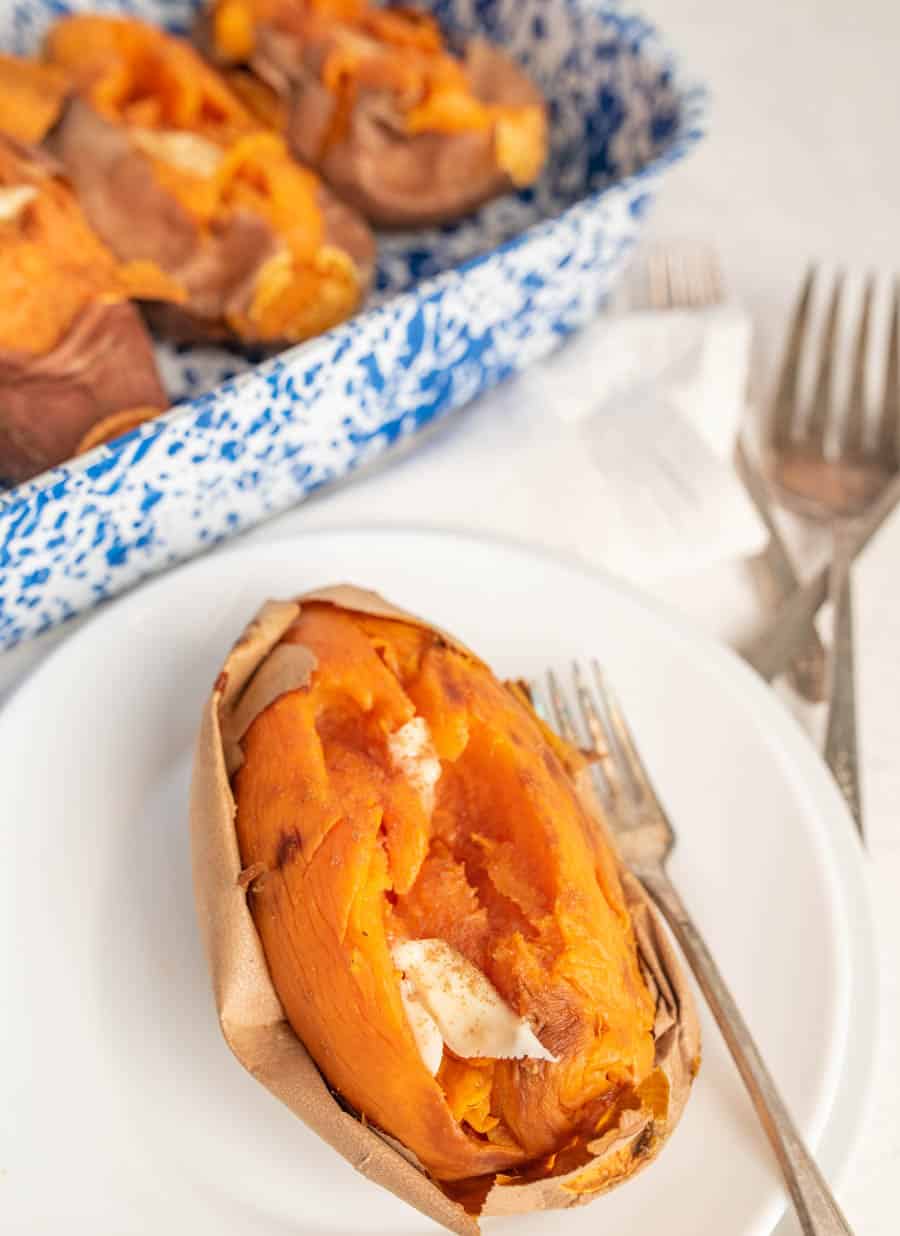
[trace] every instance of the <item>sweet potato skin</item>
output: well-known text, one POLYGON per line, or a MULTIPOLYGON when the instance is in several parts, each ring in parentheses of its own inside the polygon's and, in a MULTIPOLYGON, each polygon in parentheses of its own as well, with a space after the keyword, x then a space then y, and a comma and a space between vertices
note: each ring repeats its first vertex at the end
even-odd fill
POLYGON ((541 94, 511 57, 482 39, 471 39, 460 58, 450 54, 433 19, 406 9, 381 9, 362 4, 300 4, 293 0, 218 0, 197 24, 196 41, 218 64, 242 67, 242 93, 259 117, 285 131, 296 156, 318 169, 339 194, 379 228, 411 228, 452 221, 466 215, 491 198, 534 182, 548 151, 546 110, 541 94), (255 77, 255 86, 248 90, 248 73, 255 77))
POLYGON ((160 380, 151 343, 139 314, 132 304, 121 301, 89 303, 78 315, 59 343, 42 356, 0 347, 0 477, 17 484, 74 455, 91 427, 120 411, 139 407, 162 410, 169 404, 160 380))
POLYGON ((0 135, 0 281, 4 294, 0 302, 0 347, 42 356, 58 344, 78 313, 91 301, 179 295, 161 270, 149 262, 120 263, 90 226, 57 161, 46 152, 0 135))
POLYGON ((374 270, 374 239, 365 223, 344 205, 335 202, 313 172, 296 164, 281 136, 265 132, 223 80, 187 44, 139 22, 101 17, 70 17, 58 23, 47 37, 46 56, 72 75, 78 94, 65 107, 49 141, 73 182, 92 226, 120 259, 151 261, 183 291, 179 301, 153 307, 152 320, 159 331, 184 342, 237 341, 275 348, 302 341, 342 321, 360 306, 374 270))
POLYGON ((120 264, 92 231, 59 168, 47 154, 0 136, 0 280, 4 293, 0 308, 0 478, 19 483, 69 457, 96 423, 126 409, 162 410, 168 404, 145 325, 127 298, 144 294, 162 297, 173 293, 163 273, 149 263, 120 264))
POLYGON ((234 781, 238 841, 244 866, 255 872, 249 903, 275 985, 290 1022, 333 1086, 361 1113, 409 1147, 436 1178, 449 1183, 523 1169, 582 1137, 592 1137, 613 1109, 654 1073, 654 1004, 640 971, 615 860, 585 814, 572 780, 580 758, 550 738, 524 704, 473 658, 466 658, 421 628, 310 605, 284 638, 311 651, 317 666, 309 689, 284 694, 255 718, 243 741, 243 763, 234 781), (559 1064, 527 1060, 486 1062, 490 1109, 471 1101, 485 1066, 468 1061, 432 1077, 422 1063, 403 1010, 390 950, 391 940, 440 935, 482 969, 515 1011, 525 1015, 559 1064), (384 738, 416 716, 426 717, 443 769, 432 819, 385 756, 384 738))
POLYGON ((250 114, 215 71, 202 60, 188 43, 140 20, 87 13, 61 18, 49 30, 42 50, 46 65, 67 75, 73 89, 105 119, 133 127, 187 131, 225 146, 253 132, 257 126, 250 114))

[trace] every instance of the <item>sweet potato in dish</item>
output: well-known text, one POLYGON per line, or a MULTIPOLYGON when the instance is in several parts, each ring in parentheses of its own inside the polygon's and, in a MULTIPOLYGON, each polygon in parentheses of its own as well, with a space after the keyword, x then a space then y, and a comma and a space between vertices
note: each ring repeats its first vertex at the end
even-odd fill
POLYGON ((248 344, 282 345, 301 341, 347 318, 358 306, 370 282, 375 244, 364 221, 333 198, 315 174, 292 159, 282 138, 264 130, 222 80, 186 43, 138 22, 115 18, 71 17, 53 26, 44 48, 49 61, 70 73, 78 89, 48 141, 63 163, 95 230, 121 259, 148 259, 165 271, 184 292, 183 304, 155 312, 154 324, 185 341, 236 338, 248 344))
POLYGON ((129 298, 163 299, 179 294, 164 274, 149 263, 119 263, 90 229, 71 191, 50 158, 0 136, 0 370, 0 478, 19 482, 69 457, 92 425, 113 413, 140 405, 162 410, 168 402, 158 374, 152 346, 143 323, 129 298))
POLYGON ((84 454, 129 432, 159 415, 159 409, 145 406, 137 406, 123 409, 106 416, 91 427, 76 446, 75 454, 84 454))
POLYGON ((87 14, 63 18, 51 27, 44 42, 44 60, 67 75, 85 100, 107 120, 143 133, 188 133, 224 148, 258 128, 251 116, 215 71, 202 61, 188 43, 146 23, 122 17, 87 14))
POLYGON ((32 60, 0 54, 0 131, 10 137, 29 144, 38 144, 56 121, 70 88, 69 76, 61 69, 32 60))
POLYGON ((248 1068, 366 1172, 456 1230, 473 1231, 469 1216, 576 1204, 625 1179, 653 1158, 678 1120, 697 1064, 700 1044, 691 998, 640 886, 621 866, 602 825, 584 758, 543 726, 520 691, 499 682, 473 654, 446 635, 368 593, 338 587, 264 609, 239 642, 216 684, 199 741, 192 801, 195 882, 224 1032, 248 1068), (341 1101, 361 1117, 351 1137, 345 1112, 326 1110, 305 1069, 301 1042, 341 1101), (396 1140, 432 1185, 425 1188, 379 1134, 396 1140), (300 1040, 291 1058, 272 1001, 300 1040), (261 944, 264 968, 253 959, 261 944))
POLYGON ((244 97, 268 123, 283 124, 294 153, 320 171, 337 192, 378 226, 411 227, 454 220, 501 193, 533 183, 546 157, 547 135, 545 107, 539 92, 510 57, 480 38, 470 40, 459 57, 450 51, 434 19, 411 9, 373 7, 361 0, 216 0, 201 22, 197 38, 219 65, 248 68, 268 89, 245 90, 244 97))

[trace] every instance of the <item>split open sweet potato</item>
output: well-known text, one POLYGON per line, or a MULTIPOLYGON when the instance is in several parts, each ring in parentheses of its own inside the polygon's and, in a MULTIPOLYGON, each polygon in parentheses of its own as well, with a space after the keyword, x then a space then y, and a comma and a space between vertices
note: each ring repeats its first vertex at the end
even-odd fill
POLYGON ((511 57, 480 38, 469 41, 461 55, 453 55, 433 18, 410 9, 372 7, 363 0, 216 0, 198 29, 198 39, 217 63, 239 69, 236 86, 265 122, 283 127, 295 154, 320 171, 337 192, 377 225, 406 227, 450 221, 468 213, 487 199, 534 182, 545 160, 547 141, 545 106, 538 91, 511 57))
POLYGON ((95 423, 121 410, 142 406, 160 410, 168 406, 149 337, 131 298, 163 299, 178 294, 162 271, 145 262, 120 263, 91 230, 69 187, 52 160, 5 137, 0 137, 0 372, 0 479, 21 481, 67 458, 95 423))
POLYGON ((369 593, 339 587, 264 609, 236 646, 216 684, 199 740, 192 803, 195 882, 223 1030, 242 1062, 361 1169, 455 1230, 474 1231, 473 1216, 576 1204, 629 1177, 653 1158, 678 1120, 697 1064, 700 1044, 690 994, 639 884, 622 868, 602 823, 584 759, 543 726, 520 691, 503 684, 463 645, 369 593), (329 1103, 309 1056, 341 1103, 329 1103))
POLYGON ((75 187, 89 221, 120 260, 149 259, 183 290, 183 303, 155 313, 155 323, 177 337, 192 341, 235 337, 246 343, 277 346, 301 341, 345 319, 358 307, 371 279, 375 244, 364 221, 332 198, 315 173, 293 161, 282 138, 264 130, 224 82, 186 43, 135 20, 87 16, 64 19, 51 29, 44 48, 48 61, 68 73, 78 89, 48 140, 75 187))
POLYGON ((56 66, 0 53, 0 131, 10 137, 29 144, 40 143, 57 119, 71 86, 67 73, 56 66))

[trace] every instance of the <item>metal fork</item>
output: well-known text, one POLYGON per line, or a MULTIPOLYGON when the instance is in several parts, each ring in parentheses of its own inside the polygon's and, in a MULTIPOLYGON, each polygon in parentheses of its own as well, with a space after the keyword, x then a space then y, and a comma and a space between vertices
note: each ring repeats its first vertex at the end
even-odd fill
MULTIPOLYGON (((651 308, 659 310, 685 308, 700 310, 722 303, 725 298, 724 281, 716 253, 710 246, 699 244, 674 248, 668 246, 649 251, 646 263, 646 284, 642 297, 651 308)), ((789 551, 774 518, 765 481, 739 436, 735 451, 735 463, 748 495, 764 524, 769 538, 761 559, 776 604, 783 602, 800 586, 800 580, 789 551)), ((810 621, 807 626, 803 646, 795 653, 788 670, 791 683, 801 695, 813 703, 825 699, 827 684, 826 652, 814 623, 810 621)))
MULTIPOLYGON (((598 791, 610 810, 610 822, 623 858, 665 916, 717 1021, 777 1157, 805 1236, 852 1236, 852 1232, 826 1182, 800 1136, 738 1008, 708 948, 666 872, 666 864, 675 842, 675 833, 651 783, 626 720, 596 661, 591 661, 590 671, 573 663, 574 688, 590 748, 598 758, 595 768, 598 791)), ((550 704, 549 713, 541 687, 532 683, 532 696, 538 709, 572 745, 583 746, 584 735, 579 733, 558 680, 551 670, 547 676, 550 704)))
POLYGON ((850 574, 857 520, 867 512, 900 468, 898 433, 900 426, 900 290, 894 288, 884 392, 874 442, 867 444, 865 380, 875 283, 871 277, 866 284, 856 337, 849 402, 841 414, 836 413, 832 387, 837 335, 844 281, 840 275, 834 281, 826 318, 814 389, 806 418, 798 383, 804 354, 809 348, 810 309, 817 275, 814 268, 809 271, 795 310, 773 410, 769 451, 773 479, 782 500, 796 512, 831 529, 833 549, 828 592, 834 606, 833 628, 832 678, 824 755, 849 805, 861 836, 864 832, 856 732, 852 604, 850 574), (835 429, 836 452, 829 451, 828 434, 835 429))

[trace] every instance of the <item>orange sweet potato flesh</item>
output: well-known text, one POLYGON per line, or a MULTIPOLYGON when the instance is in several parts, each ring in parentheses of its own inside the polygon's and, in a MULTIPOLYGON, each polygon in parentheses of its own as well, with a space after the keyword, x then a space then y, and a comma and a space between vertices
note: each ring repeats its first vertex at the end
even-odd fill
POLYGON ((220 76, 185 42, 135 20, 76 15, 53 26, 44 45, 47 59, 70 74, 80 96, 66 110, 52 138, 95 228, 119 257, 153 261, 183 289, 184 307, 153 313, 165 332, 186 339, 238 338, 250 343, 295 343, 341 322, 357 308, 373 274, 374 242, 368 227, 346 208, 337 208, 315 174, 292 159, 282 137, 264 130, 220 76))
POLYGON ((70 88, 69 76, 61 68, 0 53, 0 132, 19 141, 32 144, 41 142, 57 118, 70 88))
POLYGON ((84 454, 99 446, 113 441, 159 415, 160 409, 155 407, 139 406, 122 409, 107 416, 93 425, 78 443, 74 454, 84 454))
POLYGON ((282 126, 296 154, 318 169, 340 195, 380 226, 413 226, 457 218, 495 195, 533 183, 542 168, 547 146, 545 106, 538 91, 508 55, 480 39, 471 40, 461 57, 451 54, 433 17, 409 9, 375 7, 358 0, 216 0, 198 28, 197 38, 216 62, 226 66, 242 65, 256 75, 265 88, 242 94, 264 122, 282 126))
POLYGON ((233 782, 241 865, 256 874, 247 896, 275 987, 292 1026, 332 1086, 361 1114, 406 1145, 436 1179, 455 1189, 489 1173, 521 1171, 591 1137, 622 1104, 640 1105, 634 1091, 654 1075, 654 1004, 640 969, 613 857, 572 785, 582 758, 546 730, 521 695, 501 684, 485 666, 433 630, 308 602, 282 642, 304 644, 318 663, 307 687, 282 695, 256 717, 243 739, 244 760, 233 782), (424 1066, 403 1009, 391 945, 404 938, 443 938, 481 969, 559 1061, 458 1059, 447 1050, 436 1078, 424 1066), (426 719, 442 767, 432 814, 390 759, 387 737, 416 716, 426 719))
POLYGON ((51 65, 66 72, 79 91, 101 115, 117 122, 153 129, 187 130, 212 141, 226 145, 258 128, 250 114, 215 71, 203 62, 190 45, 140 21, 97 15, 78 15, 55 22, 45 40, 44 55, 51 65))
POLYGON ((90 302, 148 298, 166 300, 179 298, 179 291, 158 267, 146 262, 120 263, 90 228, 78 202, 52 160, 0 136, 0 285, 5 290, 0 302, 0 346, 38 355, 45 353, 57 344, 78 313, 90 302))
POLYGON ((0 135, 0 285, 5 293, 0 300, 0 476, 9 481, 22 481, 69 457, 98 422, 129 408, 163 409, 168 402, 157 368, 149 335, 131 299, 177 300, 181 292, 159 268, 148 262, 119 262, 91 229, 71 189, 48 154, 0 135))
MULTIPOLYGON (((499 101, 482 99, 473 91, 462 61, 448 52, 439 27, 431 16, 411 9, 371 7, 359 0, 341 4, 290 0, 219 0, 213 5, 210 34, 213 52, 226 64, 252 61, 260 28, 267 27, 295 41, 297 52, 310 68, 314 66, 323 85, 337 99, 337 112, 345 125, 360 91, 382 90, 391 95, 404 115, 410 133, 428 131, 452 133, 486 129, 502 115, 510 115, 514 108, 499 101)), ((327 135, 330 142, 342 136, 340 123, 327 135)))

